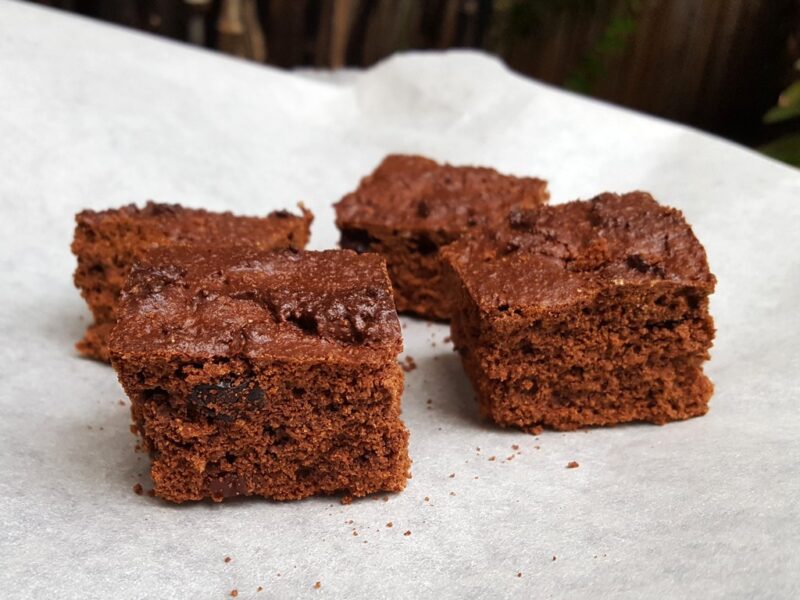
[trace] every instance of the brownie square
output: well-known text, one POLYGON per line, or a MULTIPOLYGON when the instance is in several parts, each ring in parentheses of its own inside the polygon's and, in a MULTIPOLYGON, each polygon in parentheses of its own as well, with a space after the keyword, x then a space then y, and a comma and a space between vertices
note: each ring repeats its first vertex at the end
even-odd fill
POLYGON ((297 253, 289 251, 264 252, 241 248, 204 248, 194 247, 167 247, 153 251, 132 270, 109 342, 111 361, 131 402, 135 426, 152 458, 151 473, 157 496, 175 503, 206 498, 218 501, 234 496, 257 495, 280 500, 297 499, 316 494, 344 493, 350 497, 404 489, 409 472, 408 435, 399 415, 404 376, 396 360, 403 344, 385 263, 379 255, 361 255, 345 250, 297 253))
POLYGON ((151 249, 168 245, 201 243, 225 245, 243 244, 263 249, 304 248, 308 240, 312 214, 301 206, 302 216, 296 216, 286 211, 276 211, 264 218, 236 216, 229 212, 217 213, 167 204, 148 202, 143 209, 133 205, 102 211, 85 210, 76 215, 76 226, 72 248, 78 263, 73 279, 93 314, 94 323, 88 327, 84 337, 76 346, 79 352, 87 357, 108 362, 107 337, 114 324, 119 294, 134 262, 151 249))
POLYGON ((636 192, 623 195, 604 194, 590 200, 511 213, 501 228, 457 242, 444 250, 457 300, 451 323, 452 335, 483 412, 500 425, 536 431, 543 426, 565 431, 586 426, 645 421, 659 424, 706 414, 713 386, 703 372, 715 332, 707 301, 715 286, 704 251, 680 211, 659 205, 648 193, 636 192))
POLYGON ((456 240, 466 232, 500 222, 511 209, 536 207, 546 202, 549 196, 546 182, 536 178, 508 176, 488 168, 441 165, 429 159, 418 156, 389 155, 373 173, 362 180, 357 190, 347 195, 335 205, 337 225, 341 231, 340 246, 360 252, 377 252, 386 257, 398 311, 444 321, 450 317, 450 301, 444 281, 439 249, 456 240))

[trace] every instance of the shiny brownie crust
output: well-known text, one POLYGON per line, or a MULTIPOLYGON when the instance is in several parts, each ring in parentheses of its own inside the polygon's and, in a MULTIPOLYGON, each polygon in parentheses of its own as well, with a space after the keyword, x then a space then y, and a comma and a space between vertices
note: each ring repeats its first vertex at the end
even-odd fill
POLYGON ((86 357, 108 362, 107 338, 115 322, 119 295, 134 262, 151 249, 170 245, 199 243, 227 245, 243 244, 263 249, 293 248, 303 250, 308 240, 312 214, 301 206, 302 215, 297 216, 285 211, 276 211, 265 217, 247 217, 187 208, 178 205, 149 202, 142 208, 132 205, 101 211, 86 210, 77 214, 72 250, 78 260, 74 281, 92 312, 94 321, 76 347, 86 357))

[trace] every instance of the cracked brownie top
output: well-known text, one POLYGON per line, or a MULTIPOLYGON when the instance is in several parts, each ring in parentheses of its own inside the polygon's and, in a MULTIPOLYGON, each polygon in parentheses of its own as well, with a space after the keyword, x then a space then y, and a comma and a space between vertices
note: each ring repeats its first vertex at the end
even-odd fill
POLYGON ((375 227, 405 230, 439 230, 456 235, 477 227, 493 224, 502 219, 509 210, 515 207, 535 207, 545 202, 549 196, 546 182, 536 178, 504 175, 491 168, 444 165, 420 156, 404 155, 388 155, 373 173, 363 178, 357 190, 347 195, 336 205, 337 223, 339 227, 369 229, 375 227))
POLYGON ((500 227, 471 235, 445 248, 443 254, 481 309, 506 311, 511 307, 531 307, 548 308, 575 303, 593 297, 599 290, 612 286, 651 284, 663 281, 700 287, 707 293, 713 292, 715 280, 708 267, 705 251, 678 210, 660 205, 648 193, 636 191, 622 195, 606 193, 587 201, 580 201, 528 210, 512 210, 500 227))
POLYGON ((189 358, 231 355, 299 361, 369 360, 394 356, 402 350, 402 339, 384 259, 375 254, 359 255, 346 249, 315 252, 266 252, 242 248, 174 247, 155 250, 134 267, 123 295, 118 324, 112 333, 110 347, 113 354, 147 353, 178 354, 189 358))

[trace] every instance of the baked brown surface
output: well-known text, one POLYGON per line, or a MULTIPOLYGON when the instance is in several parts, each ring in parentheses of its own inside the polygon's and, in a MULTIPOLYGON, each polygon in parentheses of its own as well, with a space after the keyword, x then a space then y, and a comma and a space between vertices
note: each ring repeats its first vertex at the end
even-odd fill
POLYGON ((543 426, 563 430, 592 425, 610 425, 632 421, 646 421, 659 424, 705 414, 714 387, 701 370, 713 340, 714 328, 707 301, 715 286, 704 251, 680 211, 659 205, 648 193, 636 192, 623 195, 603 194, 591 200, 511 212, 501 227, 462 239, 443 251, 457 300, 451 323, 452 337, 475 390, 482 412, 499 424, 534 431, 543 426))
POLYGON ((340 246, 361 252, 378 252, 386 258, 393 285, 397 310, 439 320, 449 319, 449 301, 443 281, 439 249, 471 230, 499 223, 512 208, 537 207, 548 200, 547 183, 539 179, 504 175, 488 168, 442 165, 421 156, 391 155, 386 157, 374 172, 362 180, 357 190, 347 195, 335 205, 337 226, 341 231, 340 246))
POLYGON ((77 343, 77 348, 84 356, 108 362, 107 337, 114 324, 119 295, 133 263, 151 249, 176 244, 191 244, 198 243, 228 245, 244 244, 263 249, 286 248, 303 249, 308 240, 312 214, 301 206, 302 215, 296 216, 286 211, 276 211, 265 217, 236 216, 228 212, 218 213, 172 205, 149 202, 142 208, 132 205, 101 211, 84 210, 76 215, 76 226, 72 247, 78 263, 73 279, 93 314, 94 323, 89 326, 83 339, 77 343))
POLYGON ((151 472, 157 496, 175 502, 212 498, 217 501, 240 495, 258 495, 281 500, 297 499, 316 494, 343 493, 352 496, 404 489, 409 471, 408 434, 399 416, 404 377, 396 359, 403 343, 384 260, 376 254, 361 255, 343 250, 316 252, 263 252, 241 248, 175 247, 153 250, 131 273, 109 344, 112 363, 131 402, 135 426, 152 457, 151 472))

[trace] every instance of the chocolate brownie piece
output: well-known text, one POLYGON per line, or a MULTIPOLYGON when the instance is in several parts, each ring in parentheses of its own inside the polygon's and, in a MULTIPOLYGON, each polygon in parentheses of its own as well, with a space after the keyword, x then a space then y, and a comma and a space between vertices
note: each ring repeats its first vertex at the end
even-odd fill
POLYGON ((312 214, 301 206, 302 216, 296 216, 286 211, 276 211, 264 218, 236 216, 229 212, 217 213, 173 205, 148 202, 143 209, 133 205, 98 212, 86 209, 76 215, 76 226, 72 248, 78 263, 74 276, 74 281, 93 314, 94 320, 77 346, 80 353, 94 359, 108 361, 107 337, 114 324, 119 295, 134 261, 140 258, 150 249, 166 245, 201 243, 228 245, 244 244, 263 249, 304 248, 308 240, 312 214))
POLYGON ((701 369, 708 356, 715 332, 707 301, 715 286, 704 251, 680 211, 659 205, 648 193, 636 192, 623 195, 603 194, 591 200, 510 213, 504 225, 494 231, 466 238, 443 250, 456 290, 457 302, 451 323, 452 335, 483 412, 499 424, 534 431, 543 426, 562 430, 635 421, 646 421, 659 424, 705 414, 713 387, 701 369))
POLYGON ((151 472, 157 496, 176 503, 210 497, 217 501, 240 495, 257 495, 283 500, 340 492, 352 496, 404 489, 409 472, 408 435, 399 415, 404 376, 396 360, 403 343, 384 260, 376 254, 362 255, 342 250, 315 252, 263 252, 239 248, 211 249, 171 247, 155 250, 132 270, 110 340, 111 361, 131 402, 135 426, 152 458, 151 472))
POLYGON ((443 280, 439 249, 455 240, 468 231, 500 222, 511 209, 540 206, 549 198, 546 181, 527 177, 520 178, 502 174, 488 168, 441 165, 429 159, 418 156, 389 155, 373 173, 362 180, 359 187, 336 204, 336 222, 341 232, 340 246, 362 252, 377 252, 385 256, 392 281, 398 311, 446 321, 450 314, 450 302, 443 280))

